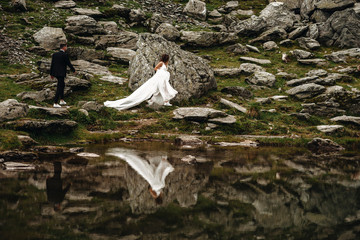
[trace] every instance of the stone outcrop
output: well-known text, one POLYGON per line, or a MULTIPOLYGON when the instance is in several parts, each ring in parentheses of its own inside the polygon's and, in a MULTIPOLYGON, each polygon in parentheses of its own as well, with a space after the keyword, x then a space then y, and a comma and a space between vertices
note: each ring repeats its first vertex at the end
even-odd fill
POLYGON ((31 132, 37 134, 44 132, 56 134, 60 133, 64 133, 65 134, 70 132, 77 127, 77 123, 75 121, 69 120, 48 120, 38 119, 34 120, 27 119, 23 120, 19 120, 5 123, 7 127, 15 130, 26 131, 31 132))
POLYGON ((66 32, 81 36, 91 36, 97 34, 104 34, 106 33, 102 25, 97 22, 94 18, 84 15, 76 15, 74 16, 69 16, 66 20, 66 25, 65 30, 66 32))
POLYGON ((77 8, 73 8, 72 11, 76 14, 81 15, 85 15, 90 17, 97 18, 104 16, 105 15, 98 10, 96 9, 77 8))
POLYGON ((255 72, 252 76, 246 79, 246 82, 253 85, 265 86, 269 87, 273 87, 274 86, 276 81, 276 77, 272 74, 267 72, 255 72))
POLYGON ((318 124, 317 129, 320 131, 324 133, 328 133, 329 134, 339 132, 341 130, 343 130, 344 126, 340 125, 319 125, 318 124))
POLYGON ((354 9, 350 8, 342 11, 338 11, 332 14, 330 18, 323 24, 319 25, 319 35, 318 40, 329 46, 348 47, 348 48, 353 47, 360 47, 360 30, 358 26, 360 23, 360 13, 357 13, 354 9))
POLYGON ((32 109, 36 109, 38 111, 46 114, 52 116, 62 117, 70 115, 70 112, 65 108, 59 108, 45 107, 41 107, 30 105, 29 108, 32 109))
POLYGON ((32 91, 22 92, 18 94, 17 93, 17 97, 23 100, 33 100, 37 102, 44 102, 42 101, 53 99, 55 96, 55 92, 52 90, 48 88, 45 88, 45 89, 38 91, 32 91))
POLYGON ((353 124, 357 126, 360 126, 360 117, 350 116, 342 115, 344 116, 333 117, 335 118, 330 119, 331 121, 343 123, 353 124))
POLYGON ((206 18, 207 11, 205 2, 204 2, 197 0, 189 0, 189 1, 186 5, 183 11, 186 15, 196 18, 200 20, 205 20, 206 18))
POLYGON ((98 49, 105 49, 108 47, 117 47, 130 49, 135 50, 136 48, 136 43, 138 40, 138 34, 131 32, 126 31, 122 31, 115 35, 101 35, 95 36, 95 47, 98 49))
POLYGON ((355 58, 360 58, 360 48, 351 48, 349 49, 338 51, 330 53, 332 54, 325 55, 325 58, 336 63, 342 62, 345 63, 348 57, 355 58))
POLYGON ((43 48, 47 50, 59 49, 61 43, 66 43, 67 39, 62 29, 63 28, 43 27, 42 29, 37 32, 33 35, 34 40, 43 48))
POLYGON ((27 104, 21 103, 14 99, 9 99, 2 102, 0 102, 0 122, 14 119, 26 116, 28 112, 29 108, 27 104))
MULTIPOLYGON (((220 120, 223 119, 228 120, 229 116, 233 118, 234 120, 233 116, 227 114, 222 111, 216 110, 211 108, 191 107, 186 107, 182 108, 179 108, 173 111, 174 115, 173 119, 177 120, 186 119, 184 120, 196 121, 200 122, 211 121, 220 123, 220 120)), ((232 123, 236 122, 236 118, 235 121, 230 122, 228 123, 232 123)))
POLYGON ((187 45, 201 47, 207 47, 219 45, 227 43, 233 43, 238 39, 237 35, 232 33, 218 32, 195 31, 181 31, 181 40, 185 42, 187 45))
POLYGON ((91 61, 95 59, 104 59, 105 55, 102 51, 96 51, 95 49, 79 47, 68 47, 67 53, 68 53, 70 59, 73 60, 81 59, 82 60, 91 61))
POLYGON ((250 99, 254 96, 253 95, 250 91, 243 87, 237 86, 229 86, 231 87, 226 87, 222 89, 221 88, 221 92, 233 95, 233 96, 240 97, 244 99, 250 99))
POLYGON ((209 90, 217 87, 213 72, 207 63, 201 58, 192 53, 183 50, 174 43, 168 41, 158 35, 145 33, 147 34, 141 34, 137 45, 138 49, 135 56, 130 64, 129 71, 130 76, 129 83, 129 87, 133 90, 137 89, 142 84, 150 78, 154 73, 153 67, 159 60, 159 54, 166 53, 170 55, 170 60, 168 70, 170 73, 170 84, 179 92, 175 99, 176 100, 187 100, 191 97, 197 97, 203 95, 209 90))
POLYGON ((304 84, 293 88, 286 91, 286 93, 299 99, 303 99, 310 98, 314 97, 324 92, 325 92, 326 88, 323 86, 313 83, 307 83, 309 84, 304 84))
POLYGON ((57 8, 68 9, 73 8, 77 5, 76 4, 74 1, 70 0, 60 0, 62 1, 57 1, 54 6, 57 8))
POLYGON ((107 53, 112 57, 109 59, 122 62, 129 63, 135 55, 136 53, 134 50, 123 48, 109 47, 106 49, 107 53))
POLYGON ((174 41, 178 39, 180 36, 180 31, 178 31, 176 27, 169 23, 163 23, 156 29, 156 33, 168 40, 170 41, 174 41))
POLYGON ((324 153, 340 151, 344 150, 344 148, 338 144, 329 139, 315 138, 313 140, 308 143, 308 148, 313 151, 319 153, 324 153))
POLYGON ((74 60, 76 61, 72 61, 72 63, 76 70, 79 72, 87 73, 95 75, 111 75, 111 74, 107 67, 103 66, 83 60, 74 60))

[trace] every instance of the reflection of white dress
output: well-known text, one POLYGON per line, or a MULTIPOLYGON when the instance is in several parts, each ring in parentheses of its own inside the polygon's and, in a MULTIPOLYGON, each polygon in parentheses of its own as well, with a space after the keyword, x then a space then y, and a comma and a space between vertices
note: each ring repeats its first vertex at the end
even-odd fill
POLYGON ((159 105, 162 105, 172 99, 178 92, 169 84, 170 75, 165 64, 163 64, 160 69, 158 69, 154 76, 153 76, 142 85, 129 96, 123 99, 118 100, 114 101, 108 101, 104 102, 104 106, 114 108, 118 110, 123 110, 128 109, 137 105, 150 98, 151 98, 150 102, 153 102, 159 105))
POLYGON ((118 157, 124 160, 140 175, 149 183, 151 187, 158 195, 161 193, 161 189, 165 187, 165 179, 168 174, 174 170, 173 166, 165 159, 150 158, 148 163, 148 161, 140 157, 133 151, 125 149, 119 148, 112 148, 114 149, 109 149, 106 155, 110 155, 118 157))

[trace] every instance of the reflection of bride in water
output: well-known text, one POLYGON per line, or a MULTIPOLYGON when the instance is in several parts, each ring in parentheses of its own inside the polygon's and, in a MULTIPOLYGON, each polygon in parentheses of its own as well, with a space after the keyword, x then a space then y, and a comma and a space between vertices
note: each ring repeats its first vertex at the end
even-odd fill
POLYGON ((115 148, 108 151, 107 155, 110 155, 118 157, 124 160, 144 179, 150 184, 149 191, 151 195, 155 200, 158 204, 162 203, 162 197, 163 195, 162 190, 165 186, 165 179, 169 173, 173 171, 174 169, 170 163, 166 159, 166 157, 151 157, 147 159, 143 158, 139 156, 133 151, 120 148, 115 148))

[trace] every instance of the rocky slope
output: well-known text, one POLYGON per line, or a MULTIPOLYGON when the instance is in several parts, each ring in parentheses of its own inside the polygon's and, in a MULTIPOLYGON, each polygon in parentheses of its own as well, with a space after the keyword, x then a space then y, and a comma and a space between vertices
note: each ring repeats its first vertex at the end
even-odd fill
POLYGON ((29 2, 13 0, 1 2, 1 88, 0 118, 2 127, 9 130, 1 130, 1 142, 10 142, 6 147, 3 143, 1 149, 16 148, 22 144, 15 138, 8 137, 23 131, 43 143, 55 143, 82 140, 97 140, 132 135, 136 137, 152 136, 156 132, 163 134, 193 133, 205 136, 242 134, 265 135, 283 135, 294 138, 330 137, 343 143, 358 142, 359 132, 360 96, 357 63, 360 52, 360 5, 354 0, 332 1, 284 0, 280 2, 255 1, 251 4, 241 1, 139 1, 64 1, 50 2, 37 0, 29 2), (105 100, 123 98, 154 73, 151 69, 161 54, 166 52, 171 54, 170 71, 172 76, 171 82, 179 94, 175 101, 176 107, 162 109, 155 111, 143 105, 132 110, 119 112, 101 107, 105 100), (67 78, 66 98, 71 108, 55 110, 50 108, 56 85, 48 76, 51 55, 62 41, 69 44, 69 54, 79 75, 67 78), (195 125, 193 117, 176 118, 178 107, 197 107, 198 111, 190 114, 198 116, 195 125), (65 136, 49 136, 50 128, 66 125, 65 136), (223 111, 220 120, 209 116, 202 107, 223 111))

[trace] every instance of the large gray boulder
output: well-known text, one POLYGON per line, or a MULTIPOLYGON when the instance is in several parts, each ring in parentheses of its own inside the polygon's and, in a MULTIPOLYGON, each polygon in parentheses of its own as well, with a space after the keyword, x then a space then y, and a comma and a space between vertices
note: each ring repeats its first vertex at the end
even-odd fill
POLYGON ((55 96, 55 92, 48 88, 45 88, 45 89, 38 91, 28 91, 17 94, 17 97, 23 100, 32 100, 38 102, 44 102, 42 101, 53 99, 55 96))
POLYGON ((360 117, 353 116, 349 116, 343 115, 344 116, 333 117, 335 118, 330 119, 331 121, 343 123, 348 123, 353 124, 359 126, 360 126, 360 117))
POLYGON ((73 8, 77 5, 76 4, 74 1, 70 0, 60 0, 62 1, 58 1, 55 3, 55 7, 57 8, 68 9, 73 8))
POLYGON ((194 31, 181 31, 181 40, 185 42, 188 45, 200 47, 207 47, 214 46, 227 43, 235 43, 238 38, 236 34, 232 33, 218 32, 194 31))
POLYGON ((91 36, 95 34, 106 34, 106 32, 101 24, 98 23, 94 18, 84 15, 77 15, 75 16, 69 16, 66 20, 66 25, 65 30, 66 32, 81 36, 91 36))
POLYGON ((325 92, 326 88, 323 86, 313 83, 307 83, 309 84, 304 84, 293 88, 288 90, 286 93, 299 99, 302 99, 311 98, 325 92))
POLYGON ((352 48, 350 49, 333 52, 331 54, 325 55, 325 58, 336 63, 342 62, 345 63, 348 57, 356 58, 360 58, 360 48, 352 48))
POLYGON ((107 67, 99 65, 100 64, 93 63, 83 60, 76 60, 72 62, 72 63, 79 73, 84 72, 82 73, 87 73, 95 75, 111 75, 111 74, 107 67))
POLYGON ((80 15, 84 15, 95 18, 103 17, 105 15, 98 10, 96 9, 77 8, 73 8, 72 11, 76 14, 80 15))
POLYGON ((176 97, 176 100, 187 100, 191 97, 198 97, 204 94, 209 90, 217 87, 216 81, 213 72, 208 64, 200 57, 192 53, 182 50, 179 46, 172 42, 167 41, 161 36, 154 34, 145 33, 140 35, 137 45, 138 49, 135 56, 130 63, 129 70, 130 77, 129 82, 129 87, 133 90, 135 90, 151 77, 154 73, 154 66, 159 60, 159 55, 166 53, 170 55, 169 71, 170 73, 170 84, 179 92, 176 97))
POLYGON ((98 23, 103 27, 107 34, 116 34, 120 31, 119 30, 117 23, 113 21, 99 21, 98 23))
POLYGON ((186 15, 193 17, 200 20, 205 20, 206 18, 207 11, 205 2, 204 2, 197 0, 189 0, 189 1, 186 5, 183 11, 186 15))
POLYGON ((232 124, 236 122, 235 116, 229 115, 219 110, 212 109, 212 108, 190 107, 185 107, 183 108, 179 108, 173 111, 174 115, 173 119, 178 120, 184 119, 185 120, 195 121, 202 122, 207 121, 215 123, 224 124, 232 124))
POLYGON ((68 55, 69 55, 70 59, 75 60, 80 59, 88 61, 91 61, 95 59, 104 59, 105 55, 104 52, 100 51, 96 51, 95 49, 79 47, 69 47, 67 51, 68 55))
POLYGON ((308 148, 313 151, 319 153, 324 153, 340 151, 344 150, 344 148, 335 142, 329 139, 315 138, 308 142, 308 148))
POLYGON ((136 49, 136 43, 138 39, 138 34, 131 32, 126 31, 122 31, 115 35, 101 35, 95 36, 95 47, 98 49, 105 49, 108 47, 117 47, 126 48, 134 50, 136 49))
POLYGON ((332 45, 340 47, 360 47, 360 28, 358 27, 360 24, 360 13, 355 11, 353 8, 349 8, 342 11, 338 11, 333 13, 329 19, 324 23, 318 26, 319 30, 319 34, 318 41, 322 42, 328 46, 332 46, 332 45))
POLYGON ((66 37, 62 29, 63 28, 43 27, 42 29, 37 32, 33 35, 34 40, 43 48, 47 50, 59 49, 61 43, 66 43, 67 41, 66 37))
POLYGON ((230 30, 231 30, 239 34, 253 35, 257 35, 269 29, 276 27, 281 28, 287 30, 291 28, 297 20, 296 15, 291 11, 281 2, 271 2, 266 8, 261 11, 259 16, 252 15, 249 19, 243 20, 238 22, 234 22, 229 26, 230 30))
POLYGON ((17 118, 23 117, 27 115, 29 108, 27 104, 21 103, 14 99, 9 99, 2 102, 0 102, 0 122, 10 120, 17 118))

